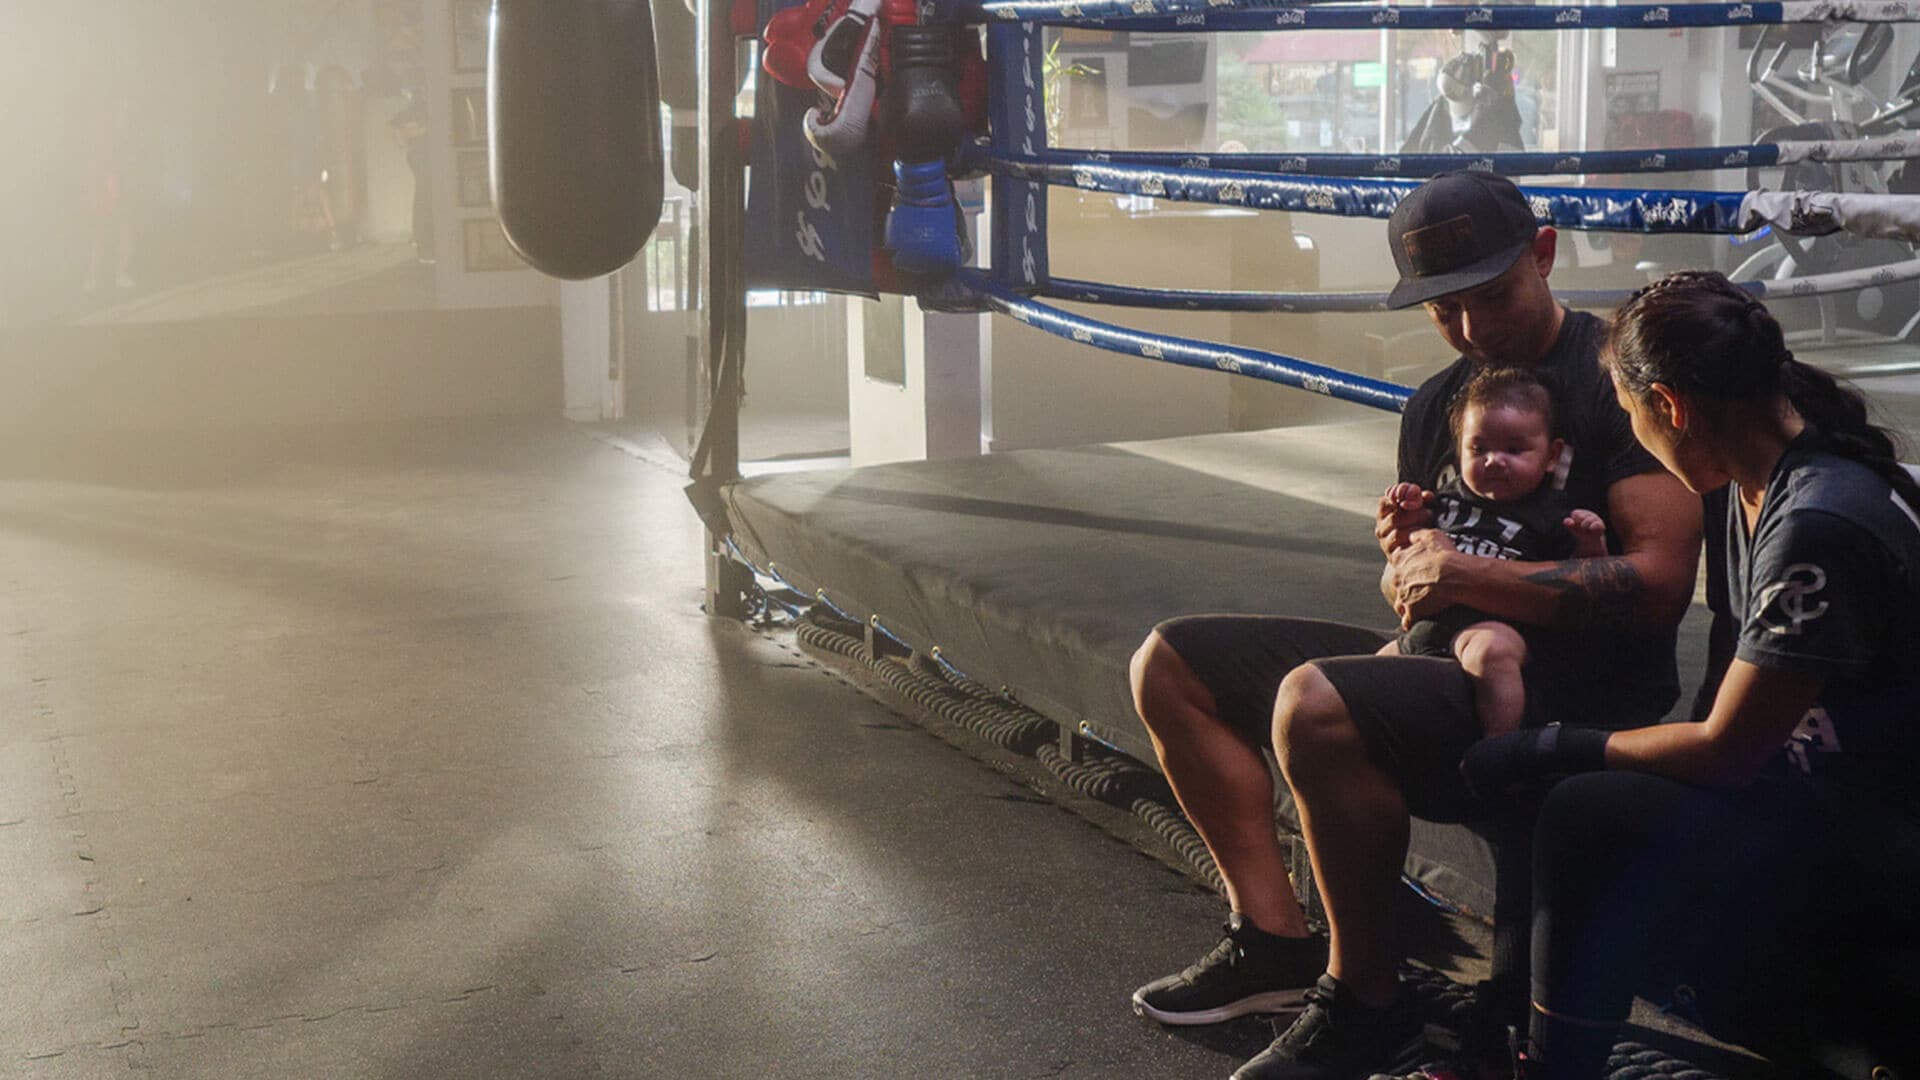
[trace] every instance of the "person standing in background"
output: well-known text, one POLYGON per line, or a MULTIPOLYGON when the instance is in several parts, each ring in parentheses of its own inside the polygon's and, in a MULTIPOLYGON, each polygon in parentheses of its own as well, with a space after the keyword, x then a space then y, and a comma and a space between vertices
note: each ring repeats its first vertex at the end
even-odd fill
POLYGON ((273 129, 280 142, 281 157, 284 161, 288 244, 299 247, 299 234, 324 229, 331 249, 339 250, 343 245, 325 181, 327 145, 303 64, 286 63, 276 70, 269 91, 273 129))
POLYGON ((388 122, 396 140, 405 150, 408 165, 413 177, 412 240, 418 261, 429 266, 436 262, 434 233, 435 227, 428 120, 425 95, 416 87, 406 92, 407 102, 388 122))
POLYGON ((88 264, 81 291, 91 295, 98 291, 109 255, 113 258, 114 286, 130 290, 137 284, 132 275, 134 240, 127 190, 131 117, 131 103, 124 94, 104 94, 86 106, 88 114, 83 122, 82 174, 80 186, 88 238, 88 264))

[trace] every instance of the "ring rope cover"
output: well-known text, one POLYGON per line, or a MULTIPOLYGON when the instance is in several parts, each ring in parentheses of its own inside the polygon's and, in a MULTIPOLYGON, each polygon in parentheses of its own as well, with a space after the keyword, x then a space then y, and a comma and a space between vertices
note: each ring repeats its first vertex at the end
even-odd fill
MULTIPOLYGON (((1836 232, 1920 242, 1920 197, 1822 192, 1732 192, 1554 187, 1521 188, 1540 223, 1564 229, 1663 233, 1740 234, 1769 224, 1797 235, 1823 235, 1836 232)), ((1071 165, 996 156, 991 163, 995 171, 1018 178, 1093 191, 1278 211, 1387 219, 1401 199, 1419 185, 1414 181, 1269 176, 1255 173, 1192 169, 1163 169, 1088 161, 1071 165)))
MULTIPOLYGON (((1867 139, 1782 141, 1778 143, 1712 147, 1558 152, 1512 152, 1481 154, 1305 154, 1274 153, 1208 154, 1185 152, 1045 148, 1032 156, 1001 154, 1007 160, 1055 165, 1106 164, 1158 169, 1220 170, 1277 175, 1336 177, 1424 178, 1462 169, 1491 172, 1507 176, 1582 175, 1596 173, 1648 173, 1760 168, 1803 162, 1880 161, 1920 159, 1920 132, 1867 139)), ((969 163, 989 167, 993 156, 970 152, 969 163)))
POLYGON ((1138 31, 1255 31, 1353 29, 1465 30, 1555 30, 1708 27, 1833 22, 1920 22, 1920 5, 1908 0, 1789 0, 1785 2, 1630 4, 1611 6, 1490 6, 1422 7, 1396 5, 1275 3, 1271 0, 974 0, 953 5, 949 17, 966 22, 1027 22, 1084 27, 1118 27, 1138 31))

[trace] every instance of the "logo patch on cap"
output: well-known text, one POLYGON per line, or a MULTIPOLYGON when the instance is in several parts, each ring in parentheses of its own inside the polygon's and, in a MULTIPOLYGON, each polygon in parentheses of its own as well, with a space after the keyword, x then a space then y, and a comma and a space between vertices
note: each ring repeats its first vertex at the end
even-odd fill
POLYGON ((1426 227, 1407 231, 1401 239, 1413 277, 1425 277, 1449 272, 1473 261, 1480 254, 1470 215, 1461 215, 1426 227))

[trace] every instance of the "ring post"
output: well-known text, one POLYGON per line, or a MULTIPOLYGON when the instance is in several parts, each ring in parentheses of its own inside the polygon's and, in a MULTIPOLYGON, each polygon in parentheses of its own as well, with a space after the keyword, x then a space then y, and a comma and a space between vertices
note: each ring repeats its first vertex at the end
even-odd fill
MULTIPOLYGON (((988 28, 990 65, 989 114, 994 132, 1006 132, 1014 147, 1024 156, 1036 156, 1047 149, 1043 29, 1038 22, 993 25, 988 28)), ((996 172, 992 178, 993 275, 1019 290, 1037 287, 1048 281, 1047 234, 1047 185, 1041 182, 996 172)))
POLYGON ((702 249, 698 346, 699 373, 708 401, 707 415, 693 456, 691 497, 705 524, 706 612, 713 617, 745 618, 749 572, 726 554, 725 508, 718 488, 739 478, 739 412, 746 311, 741 252, 744 218, 744 171, 737 139, 734 99, 737 85, 736 54, 728 0, 700 0, 696 50, 704 60, 699 89, 698 143, 701 185, 697 218, 702 249))

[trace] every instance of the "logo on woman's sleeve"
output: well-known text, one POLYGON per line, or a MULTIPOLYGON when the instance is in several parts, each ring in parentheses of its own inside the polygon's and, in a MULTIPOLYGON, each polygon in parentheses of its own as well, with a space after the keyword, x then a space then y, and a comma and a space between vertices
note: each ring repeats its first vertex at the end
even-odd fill
POLYGON ((1764 587, 1758 595, 1755 617, 1770 633, 1789 636, 1802 634, 1804 624, 1824 616, 1830 606, 1827 601, 1811 599, 1827 584, 1827 575, 1823 569, 1813 564, 1800 563, 1788 566, 1778 580, 1764 587))

